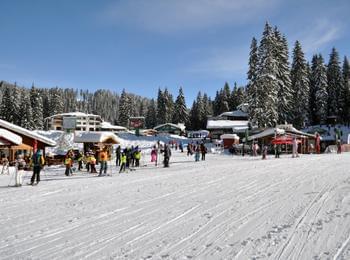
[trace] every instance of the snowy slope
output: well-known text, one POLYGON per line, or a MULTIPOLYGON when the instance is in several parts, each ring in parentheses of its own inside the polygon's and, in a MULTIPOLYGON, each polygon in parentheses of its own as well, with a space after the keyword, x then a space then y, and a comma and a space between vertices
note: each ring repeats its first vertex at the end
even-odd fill
POLYGON ((7 188, 10 176, 0 175, 0 259, 218 259, 350 259, 350 154, 306 155, 296 159, 287 158, 262 160, 258 158, 224 156, 208 154, 206 161, 195 163, 192 158, 174 151, 171 168, 157 168, 150 164, 135 171, 111 177, 98 177, 85 173, 79 173, 71 177, 64 177, 64 168, 52 168, 42 175, 43 180, 37 187, 7 188))

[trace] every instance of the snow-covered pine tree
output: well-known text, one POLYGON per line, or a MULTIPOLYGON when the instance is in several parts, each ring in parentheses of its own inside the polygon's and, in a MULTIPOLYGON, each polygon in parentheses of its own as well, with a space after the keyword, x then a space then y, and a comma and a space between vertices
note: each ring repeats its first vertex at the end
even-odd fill
POLYGON ((182 87, 180 87, 179 90, 179 92, 175 102, 173 117, 173 123, 177 124, 178 123, 182 123, 187 124, 187 122, 189 118, 188 111, 186 105, 185 98, 182 87))
POLYGON ((253 121, 256 119, 257 108, 259 107, 259 103, 258 105, 259 100, 257 96, 258 92, 257 91, 257 81, 258 65, 259 61, 258 56, 258 49, 257 42, 256 38, 253 37, 250 48, 249 61, 248 79, 247 92, 247 101, 249 105, 249 110, 248 112, 250 120, 253 121))
POLYGON ((327 105, 328 101, 327 90, 327 76, 326 69, 322 55, 315 55, 313 59, 312 70, 312 77, 311 75, 312 83, 312 87, 314 94, 315 117, 314 124, 322 124, 326 123, 327 117, 327 105))
POLYGON ((166 87, 163 94, 165 106, 165 122, 167 123, 171 123, 173 118, 174 108, 174 103, 172 94, 169 92, 167 88, 166 87))
POLYGON ((342 88, 343 82, 339 58, 339 54, 335 48, 332 49, 332 50, 327 68, 328 91, 328 116, 337 116, 341 119, 342 112, 341 108, 339 105, 340 92, 342 88))
POLYGON ((33 125, 34 129, 38 129, 39 130, 43 129, 43 105, 42 98, 39 91, 32 85, 32 87, 30 91, 30 100, 31 104, 33 121, 33 125))
POLYGON ((21 126, 24 128, 31 130, 35 129, 35 125, 34 125, 32 109, 30 97, 29 92, 25 89, 23 89, 22 94, 20 110, 21 115, 20 119, 21 119, 20 127, 21 126))
POLYGON ((310 68, 311 70, 309 74, 309 87, 310 85, 309 92, 309 115, 310 125, 313 125, 319 123, 319 121, 317 118, 316 98, 316 90, 315 71, 316 71, 318 55, 313 55, 310 68))
POLYGON ((14 85, 10 84, 3 84, 3 88, 4 88, 1 106, 1 118, 9 122, 19 125, 21 124, 21 113, 20 109, 21 103, 21 91, 19 87, 18 88, 16 82, 14 85))
POLYGON ((131 109, 131 101, 129 97, 128 92, 127 94, 124 88, 123 90, 120 98, 119 107, 118 123, 123 126, 128 127, 129 117, 130 119, 131 113, 130 115, 131 109))
POLYGON ((157 124, 162 124, 166 123, 167 118, 166 113, 167 111, 166 106, 166 102, 165 100, 163 91, 159 88, 158 90, 157 105, 157 124))
POLYGON ((64 109, 64 104, 62 90, 57 87, 56 87, 49 90, 50 96, 50 115, 53 115, 63 113, 64 109))
POLYGON ((157 124, 157 109, 154 98, 153 100, 152 98, 148 106, 147 113, 145 119, 147 128, 154 128, 157 124))
POLYGON ((209 116, 213 116, 213 106, 212 102, 208 96, 207 93, 204 93, 203 96, 203 110, 204 116, 202 129, 206 129, 207 127, 207 117, 209 116))
POLYGON ((197 111, 197 107, 196 100, 194 100, 192 104, 192 106, 190 110, 189 117, 189 121, 187 127, 188 129, 193 130, 198 129, 199 123, 200 125, 197 111))
POLYGON ((300 128, 304 126, 307 122, 308 118, 309 104, 308 106, 309 94, 309 82, 307 65, 304 56, 301 45, 297 40, 295 46, 293 50, 293 59, 291 73, 291 77, 293 96, 293 106, 292 113, 293 111, 292 120, 293 124, 296 128, 300 128))
POLYGON ((278 119, 277 103, 278 85, 277 72, 278 74, 278 64, 275 55, 275 50, 276 42, 275 35, 270 25, 266 23, 261 41, 259 47, 258 52, 259 62, 256 81, 257 85, 257 97, 258 101, 257 104, 258 106, 255 111, 254 115, 253 122, 257 122, 259 126, 276 126, 278 119))
POLYGON ((217 89, 215 97, 213 101, 213 113, 216 117, 220 112, 220 94, 218 90, 217 89))
POLYGON ((234 86, 230 94, 229 103, 229 110, 231 111, 236 110, 238 105, 239 105, 238 103, 239 101, 237 99, 238 89, 237 84, 238 83, 234 82, 234 86))
POLYGON ((291 85, 289 60, 288 47, 287 39, 283 36, 281 34, 277 27, 275 27, 274 32, 276 41, 275 50, 275 58, 277 62, 277 66, 278 94, 277 104, 278 114, 278 122, 281 123, 289 122, 291 118, 291 106, 292 96, 291 85))
POLYGON ((345 100, 345 105, 343 110, 345 115, 344 120, 347 124, 350 124, 350 65, 348 60, 346 56, 344 57, 342 75, 343 75, 344 91, 345 91, 344 95, 346 99, 345 100))

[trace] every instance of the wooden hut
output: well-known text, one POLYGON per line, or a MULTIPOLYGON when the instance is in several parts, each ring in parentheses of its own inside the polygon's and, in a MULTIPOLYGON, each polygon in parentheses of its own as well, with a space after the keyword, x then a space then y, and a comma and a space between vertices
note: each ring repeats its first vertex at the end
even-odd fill
POLYGON ((18 150, 25 151, 29 156, 29 154, 34 152, 38 149, 41 149, 45 154, 45 148, 49 146, 54 147, 52 146, 56 146, 56 142, 52 140, 34 132, 16 125, 0 119, 0 129, 3 129, 16 135, 22 138, 22 142, 19 144, 12 145, 10 148, 11 152, 10 153, 10 161, 13 161, 15 159, 15 155, 16 151, 20 151, 18 150))

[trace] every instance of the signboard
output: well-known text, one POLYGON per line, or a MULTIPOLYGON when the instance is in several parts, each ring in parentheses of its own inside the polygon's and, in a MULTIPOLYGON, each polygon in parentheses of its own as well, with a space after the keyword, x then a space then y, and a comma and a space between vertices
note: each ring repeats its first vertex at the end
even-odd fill
POLYGON ((143 117, 131 117, 129 120, 129 129, 143 129, 144 127, 145 122, 145 118, 143 117))
POLYGON ((75 130, 76 126, 76 118, 74 117, 63 117, 63 129, 66 130, 75 130))

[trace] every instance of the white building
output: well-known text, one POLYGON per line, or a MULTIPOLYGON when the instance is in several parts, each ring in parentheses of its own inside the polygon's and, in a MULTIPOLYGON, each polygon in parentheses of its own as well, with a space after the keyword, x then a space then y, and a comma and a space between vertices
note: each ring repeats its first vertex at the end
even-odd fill
POLYGON ((67 113, 58 114, 48 117, 44 119, 45 127, 48 130, 65 130, 70 129, 68 130, 85 131, 99 131, 101 128, 102 118, 98 115, 91 114, 87 114, 80 112, 73 112, 67 113))

